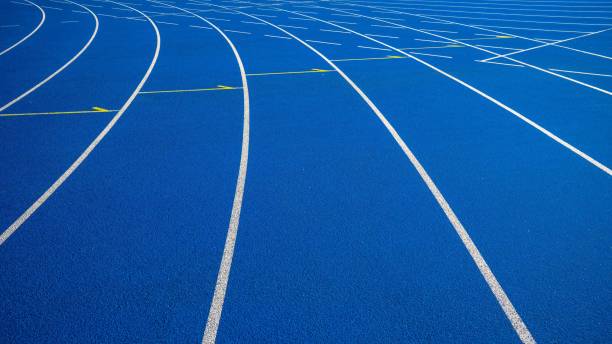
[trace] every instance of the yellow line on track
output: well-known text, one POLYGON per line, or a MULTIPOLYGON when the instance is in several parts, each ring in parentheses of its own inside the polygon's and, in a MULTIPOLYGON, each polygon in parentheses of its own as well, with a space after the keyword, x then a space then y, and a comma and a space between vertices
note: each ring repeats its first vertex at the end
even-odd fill
POLYGON ((319 73, 336 72, 333 70, 329 70, 313 68, 313 69, 302 71, 277 72, 255 73, 245 74, 248 76, 257 76, 276 75, 285 75, 300 74, 319 73))
POLYGON ((9 117, 28 116, 51 115, 70 115, 83 114, 100 113, 115 112, 119 110, 109 110, 102 108, 97 107, 93 107, 92 110, 72 111, 50 112, 40 112, 24 113, 20 113, 0 114, 0 117, 9 117))
POLYGON ((166 90, 146 91, 142 91, 138 93, 141 94, 150 94, 171 93, 180 93, 195 92, 214 91, 235 90, 242 89, 242 87, 234 87, 222 85, 218 85, 217 87, 209 88, 182 89, 172 90, 166 90))

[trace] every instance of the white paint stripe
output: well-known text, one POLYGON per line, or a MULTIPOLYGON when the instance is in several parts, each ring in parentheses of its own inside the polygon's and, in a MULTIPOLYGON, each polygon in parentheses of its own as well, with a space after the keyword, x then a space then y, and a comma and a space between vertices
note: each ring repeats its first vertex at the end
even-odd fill
MULTIPOLYGON (((510 53, 492 57, 484 60, 488 61, 517 54, 538 49, 549 46, 578 39, 597 34, 612 30, 612 28, 602 30, 582 35, 561 40, 558 40, 540 45, 520 50, 510 53)), ((600 57, 607 59, 612 59, 612 58, 604 55, 594 54, 600 57)))
POLYGON ((323 41, 311 40, 305 40, 312 43, 326 44, 331 45, 342 45, 339 43, 327 42, 323 41))
POLYGON ((434 32, 447 33, 456 34, 459 32, 453 31, 441 30, 425 29, 420 29, 423 31, 434 32))
POLYGON ((249 24, 258 25, 264 25, 266 24, 256 22, 248 21, 241 21, 241 23, 249 24))
POLYGON ((43 8, 53 10, 64 11, 62 10, 64 9, 55 7, 47 6, 40 6, 43 8))
POLYGON ((22 26, 18 24, 13 24, 11 25, 0 25, 0 28, 8 28, 18 27, 22 26))
MULTIPOLYGON (((214 344, 220 320, 233 258, 243 199, 246 177, 248 161, 250 122, 249 94, 246 74, 242 60, 235 46, 228 36, 216 25, 195 13, 185 9, 171 5, 167 5, 194 16, 206 22, 218 32, 223 37, 230 47, 236 59, 240 71, 242 83, 244 111, 242 141, 240 164, 231 214, 223 253, 214 292, 202 341, 205 344, 214 344)), ((154 0, 149 1, 164 4, 154 0)))
MULTIPOLYGON (((330 25, 348 31, 396 51, 415 60, 445 76, 469 89, 514 115, 533 127, 593 165, 609 175, 612 175, 612 170, 606 166, 557 136, 530 119, 513 109, 471 85, 456 77, 432 65, 388 44, 336 24, 328 23, 330 25)), ((548 73, 585 86, 590 87, 611 95, 609 92, 567 77, 540 68, 511 58, 505 58, 511 61, 529 67, 543 71, 548 73)), ((399 24, 394 24, 415 31, 419 30, 399 24)), ((359 15, 365 18, 380 21, 382 20, 362 15, 359 15)), ((477 49, 482 50, 497 55, 497 54, 484 49, 475 47, 477 49)), ((329 10, 342 12, 342 10, 322 8, 329 10)), ((454 41, 467 46, 471 46, 466 43, 454 41)), ((447 38, 430 33, 428 34, 443 38, 447 38)), ((512 314, 507 313, 508 317, 512 314)), ((322 22, 326 22, 325 21, 318 19, 322 22)), ((515 327, 518 332, 519 328, 515 327)))
POLYGON ((370 26, 375 27, 389 28, 394 29, 399 29, 398 27, 386 25, 371 24, 370 26))
POLYGON ((519 67, 525 67, 522 65, 515 64, 505 63, 490 61, 485 61, 475 60, 475 62, 486 63, 500 65, 506 66, 519 67))
POLYGON ((350 34, 349 32, 336 30, 322 29, 320 29, 320 31, 327 32, 339 33, 344 34, 350 34))
POLYGON ((363 46, 359 45, 361 46, 357 46, 358 48, 374 50, 377 50, 390 51, 390 49, 374 47, 367 46, 363 46))
POLYGON ((211 27, 207 27, 194 25, 190 25, 190 27, 200 29, 208 29, 212 30, 212 28, 211 27))
POLYGON ((24 0, 26 1, 33 6, 35 6, 39 11, 41 15, 41 18, 39 22, 35 28, 29 33, 18 41, 16 42, 12 45, 0 52, 0 56, 10 51, 24 42, 37 32, 46 20, 46 13, 41 7, 34 3, 28 0, 24 0))
POLYGON ((540 28, 520 27, 500 26, 473 24, 471 25, 475 27, 494 28, 511 29, 529 31, 553 32, 560 33, 578 33, 583 34, 592 33, 590 32, 581 31, 569 30, 562 30, 544 29, 540 28))
POLYGON ((453 58, 451 56, 439 55, 434 54, 422 53, 414 52, 410 51, 409 53, 413 55, 421 55, 426 56, 437 57, 451 59, 453 58))
MULTIPOLYGON (((542 72, 591 89, 608 95, 612 95, 612 92, 590 84, 569 77, 522 61, 511 58, 506 56, 505 59, 510 61, 542 72)), ((367 16, 361 15, 359 16, 380 22, 391 24, 406 29, 417 32, 425 33, 425 34, 446 40, 482 51, 486 52, 495 56, 500 56, 500 54, 481 47, 475 46, 465 42, 429 32, 424 31, 404 25, 383 20, 367 16)), ((396 11, 396 12, 418 17, 427 17, 425 16, 402 12, 396 11)), ((333 11, 338 11, 342 12, 342 10, 324 8, 333 11)), ((376 7, 368 6, 370 8, 374 8, 376 7)))
POLYGON ((398 39, 398 37, 396 36, 381 35, 375 34, 367 34, 368 36, 375 37, 383 38, 398 39))
MULTIPOLYGON (((370 99, 343 71, 324 55, 306 42, 287 31, 273 24, 245 13, 241 12, 240 13, 265 22, 297 40, 324 60, 357 92, 373 111, 395 140, 417 171, 425 183, 447 217, 483 276, 502 308, 515 328, 519 336, 524 343, 536 343, 501 286, 464 227, 444 197, 427 172, 396 130, 382 113, 370 99)), ((395 50, 424 64, 436 68, 417 58, 407 54, 396 48, 395 50)), ((350 31, 365 38, 368 37, 354 31, 344 28, 345 30, 350 31)), ((312 17, 321 22, 336 26, 338 25, 331 23, 312 17)), ((215 337, 212 337, 208 343, 214 343, 215 337)), ((390 46, 381 42, 378 44, 383 44, 390 48, 390 46)), ((367 38, 373 41, 377 41, 372 38, 367 38)), ((281 10, 290 13, 294 13, 290 11, 281 10)))
POLYGON ((517 51, 521 50, 516 48, 512 48, 500 46, 485 45, 480 44, 476 45, 474 45, 478 47, 489 48, 498 49, 507 50, 517 51))
POLYGON ((225 32, 230 32, 234 33, 245 34, 249 35, 252 33, 248 32, 234 30, 224 29, 225 32))
POLYGON ((69 66, 77 59, 82 55, 84 51, 88 48, 96 36, 98 31, 99 25, 98 16, 86 7, 77 3, 73 2, 69 0, 65 0, 68 2, 78 6, 84 9, 93 16, 95 22, 95 26, 93 31, 89 39, 86 43, 81 49, 81 50, 62 66, 50 75, 40 82, 28 90, 23 93, 0 108, 0 112, 5 110, 19 101, 33 92, 53 78, 60 73, 69 66))
POLYGON ((306 21, 312 21, 312 20, 305 18, 289 17, 287 18, 291 20, 306 21))
POLYGON ((413 40, 417 41, 428 42, 438 43, 447 44, 452 44, 452 42, 448 41, 433 40, 425 39, 420 39, 416 38, 413 40))
POLYGON ((273 38, 277 38, 282 39, 291 40, 291 38, 290 37, 286 37, 273 35, 264 35, 264 36, 273 38))
POLYGON ((357 25, 358 24, 353 22, 337 21, 329 21, 331 22, 339 24, 353 25, 357 25))
MULTIPOLYGON (((153 27, 155 31, 157 42, 155 52, 152 60, 146 73, 136 88, 118 112, 113 117, 107 125, 81 154, 59 178, 21 215, 0 235, 0 246, 4 244, 9 237, 17 231, 20 227, 39 207, 43 205, 46 201, 71 175, 83 162, 92 152, 112 128, 131 104, 147 80, 153 69, 158 57, 160 46, 160 37, 159 32, 152 20, 143 13, 137 10, 132 8, 135 11, 143 15, 153 27)), ((109 2, 121 5, 123 5, 110 0, 106 0, 109 2)))
POLYGON ((71 20, 67 21, 63 21, 59 22, 62 24, 71 23, 78 23, 79 21, 74 20, 71 20))
POLYGON ((440 21, 431 21, 423 20, 419 22, 423 23, 438 24, 445 25, 449 25, 449 23, 445 23, 440 21))
POLYGON ((555 71, 567 73, 577 74, 588 75, 606 77, 612 77, 612 75, 606 74, 595 73, 587 72, 574 71, 568 70, 556 69, 550 68, 550 70, 555 71))
POLYGON ((465 19, 483 21, 509 22, 526 23, 530 23, 552 25, 563 25, 586 26, 605 26, 610 24, 604 23, 589 23, 567 22, 562 22, 540 21, 528 20, 510 19, 488 18, 467 17, 463 16, 454 16, 433 14, 429 16, 438 18, 465 19))
POLYGON ((301 29, 307 29, 309 28, 295 26, 285 25, 278 25, 285 28, 301 29))
POLYGON ((221 18, 214 18, 208 17, 205 19, 207 19, 215 21, 225 21, 227 22, 232 21, 227 19, 221 18))
POLYGON ((178 26, 178 24, 176 23, 170 22, 160 21, 156 21, 156 23, 160 24, 164 24, 178 26))

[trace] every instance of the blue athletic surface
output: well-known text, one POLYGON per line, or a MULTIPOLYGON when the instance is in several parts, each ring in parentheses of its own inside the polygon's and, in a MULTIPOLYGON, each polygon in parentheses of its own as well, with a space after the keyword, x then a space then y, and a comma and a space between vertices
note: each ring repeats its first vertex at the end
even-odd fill
POLYGON ((612 343, 612 8, 612 0, 128 0, 2 0, 0 12, 0 343, 290 343, 612 343))

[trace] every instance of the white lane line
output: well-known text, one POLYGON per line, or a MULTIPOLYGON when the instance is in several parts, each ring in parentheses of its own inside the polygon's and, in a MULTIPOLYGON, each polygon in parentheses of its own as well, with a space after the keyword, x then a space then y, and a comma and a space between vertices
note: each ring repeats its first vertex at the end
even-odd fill
POLYGON ((381 35, 375 34, 365 34, 372 37, 387 38, 394 39, 398 39, 398 37, 396 36, 381 35))
POLYGON ((450 25, 450 23, 447 23, 439 21, 433 21, 423 20, 419 22, 424 23, 437 24, 446 25, 450 25))
POLYGON ((360 46, 356 46, 359 48, 366 49, 375 50, 390 51, 391 49, 375 47, 365 46, 358 45, 360 46))
POLYGON ((84 14, 88 14, 88 13, 87 11, 73 10, 70 12, 84 14))
POLYGON ((395 29, 400 29, 400 28, 393 26, 385 25, 373 24, 372 24, 369 26, 376 27, 388 28, 395 29))
POLYGON ((524 67, 523 65, 507 63, 496 62, 492 61, 487 61, 475 60, 475 62, 486 63, 500 65, 506 66, 519 67, 524 67))
POLYGON ((605 26, 610 25, 605 23, 588 23, 566 22, 558 22, 542 21, 526 20, 510 19, 488 18, 481 18, 458 16, 441 15, 433 14, 429 16, 437 18, 465 19, 481 21, 511 22, 524 23, 529 23, 551 25, 563 25, 586 26, 605 26))
POLYGON ((265 25, 265 24, 257 22, 247 21, 241 21, 241 23, 249 24, 258 25, 265 25))
POLYGON ((301 29, 305 29, 303 30, 309 29, 305 27, 294 26, 288 25, 278 25, 285 28, 301 29))
MULTIPOLYGON (((210 307, 202 342, 206 344, 214 344, 220 320, 233 258, 242 205, 247 172, 249 145, 250 121, 249 93, 246 74, 242 60, 235 46, 228 36, 216 25, 195 13, 172 5, 167 5, 189 14, 202 20, 212 27, 223 37, 230 47, 236 59, 240 71, 242 83, 244 112, 241 154, 237 181, 230 219, 227 234, 220 266, 217 278, 213 298, 210 307)), ((163 3, 152 0, 152 2, 163 3)))
MULTIPOLYGON (((392 136, 408 158, 423 180, 436 200, 465 246, 500 305, 508 317, 521 339, 525 343, 535 343, 535 341, 493 273, 468 233, 428 173, 393 126, 371 100, 343 71, 324 55, 306 42, 287 31, 271 23, 265 22, 282 31, 296 40, 315 53, 330 65, 362 98, 370 107, 392 136)), ((395 48, 395 50, 424 64, 431 67, 436 68, 426 62, 395 48)), ((368 37, 351 30, 345 29, 366 38, 368 37)), ((209 343, 214 343, 215 337, 212 337, 209 343)), ((324 23, 328 22, 312 17, 324 23)), ((245 13, 239 12, 247 16, 254 17, 245 13)), ((377 41, 372 38, 367 38, 373 41, 377 41)), ((294 13, 290 11, 281 10, 290 13, 294 13)), ((336 26, 337 24, 329 23, 331 25, 336 26)), ((390 48, 391 46, 384 44, 390 48)))
POLYGON ((445 44, 452 44, 452 42, 450 41, 431 40, 427 39, 420 39, 416 38, 413 40, 417 41, 426 42, 440 43, 445 44))
POLYGON ((328 42, 323 41, 311 40, 305 40, 312 43, 324 44, 331 45, 336 45, 338 46, 342 44, 338 43, 328 42))
POLYGON ((556 69, 550 68, 550 70, 555 71, 567 73, 577 74, 588 75, 606 77, 612 77, 612 75, 596 73, 588 72, 574 71, 568 70, 556 69))
POLYGON ((354 17, 352 18, 356 17, 355 15, 351 14, 337 14, 335 13, 330 15, 334 16, 347 17, 354 17))
POLYGON ((293 38, 281 36, 271 35, 267 35, 268 34, 264 35, 264 36, 272 38, 276 38, 281 39, 291 40, 293 38))
POLYGON ((95 26, 93 31, 89 39, 83 47, 79 51, 76 55, 75 55, 62 66, 43 80, 34 86, 6 104, 0 107, 0 113, 8 108, 33 92, 53 78, 60 73, 69 66, 77 59, 82 55, 85 50, 89 47, 96 36, 98 31, 99 25, 99 21, 97 16, 88 8, 84 6, 69 0, 65 0, 68 2, 84 9, 92 16, 95 22, 95 26))
POLYGON ((421 53, 410 51, 409 52, 410 54, 415 55, 419 55, 435 57, 451 59, 454 57, 442 55, 431 54, 425 53, 421 53))
POLYGON ((41 14, 41 18, 36 27, 30 32, 25 36, 7 48, 0 52, 0 56, 10 51, 24 42, 37 32, 46 20, 46 13, 41 7, 34 3, 28 0, 24 0, 27 1, 31 6, 35 6, 41 14))
POLYGON ((289 17, 287 18, 291 20, 306 21, 312 21, 311 19, 303 18, 293 17, 289 17))
POLYGON ((353 25, 357 25, 357 23, 351 22, 339 21, 331 20, 333 21, 329 21, 331 22, 339 24, 353 25))
POLYGON ((232 20, 221 18, 215 18, 207 17, 206 19, 212 20, 215 21, 224 21, 228 22, 232 20))
POLYGON ((212 28, 211 27, 207 27, 195 25, 190 25, 189 27, 193 28, 202 29, 207 29, 212 30, 212 28))
POLYGON ((22 26, 18 24, 13 24, 11 25, 0 25, 0 28, 9 28, 22 26))
POLYGON ((169 25, 178 26, 179 24, 171 22, 160 21, 156 21, 156 23, 160 24, 164 24, 169 25))
MULTIPOLYGON (((533 69, 565 80, 591 89, 608 95, 612 95, 612 92, 590 84, 572 78, 565 75, 556 73, 552 71, 506 56, 505 59, 515 63, 520 64, 533 69)), ((437 34, 420 30, 412 27, 397 23, 395 23, 363 15, 359 15, 361 16, 375 21, 394 25, 409 30, 426 34, 435 37, 448 40, 448 41, 476 49, 490 54, 494 56, 500 56, 500 54, 487 49, 475 46, 465 42, 447 37, 437 34)), ((418 17, 425 17, 427 16, 417 15, 396 11, 396 12, 418 17)), ((342 12, 342 10, 328 8, 324 8, 328 10, 342 12)), ((375 7, 367 6, 371 9, 375 7)))
POLYGON ((475 36, 493 37, 497 37, 499 35, 493 34, 484 34, 474 33, 475 36))
MULTIPOLYGON (((390 45, 347 28, 333 23, 327 23, 335 27, 348 31, 396 51, 430 68, 460 84, 488 100, 514 115, 577 155, 609 175, 612 175, 612 170, 606 166, 567 142, 525 116, 496 99, 473 86, 454 76, 424 61, 390 45)), ((537 69, 562 78, 603 92, 611 95, 612 93, 564 76, 540 68, 511 58, 505 58, 511 61, 531 68, 537 69)), ((517 332, 522 331, 518 323, 513 323, 517 332)), ((419 30, 399 24, 395 24, 414 31, 419 30)), ((483 50, 492 54, 497 55, 497 54, 482 48, 475 47, 476 49, 483 50)), ((359 15, 365 18, 381 21, 381 20, 363 15, 359 15)), ((325 8, 322 9, 342 12, 341 10, 325 8)), ((511 321, 514 321, 510 317, 512 313, 506 313, 511 321)), ((428 34, 443 38, 447 38, 430 33, 428 34)), ((469 46, 469 44, 455 41, 464 45, 469 46)), ((318 19, 326 24, 326 21, 318 19)), ((511 311, 509 308, 504 311, 511 311)))
MULTIPOLYGON (((23 223, 41 206, 45 203, 48 198, 52 196, 55 191, 59 188, 84 161, 114 126, 131 104, 149 77, 156 63, 159 54, 160 44, 160 37, 159 32, 154 22, 143 13, 133 8, 132 9, 145 17, 153 27, 155 31, 157 43, 154 55, 148 69, 138 85, 128 99, 105 127, 81 154, 57 180, 22 214, 0 235, 0 246, 4 244, 9 237, 18 230, 23 223)), ((119 5, 122 5, 111 0, 106 1, 119 5)), ((129 8, 127 5, 123 5, 129 8)))
POLYGON ((320 31, 327 32, 339 33, 344 34, 350 34, 349 32, 337 30, 321 29, 320 30, 320 31))
POLYGON ((426 29, 420 29, 423 31, 433 32, 446 33, 456 34, 459 32, 453 31, 442 30, 426 29))
POLYGON ((67 21, 63 21, 59 22, 62 24, 73 23, 77 23, 80 21, 73 20, 69 20, 67 21))
POLYGON ((61 8, 54 7, 41 5, 42 8, 53 10, 63 11, 63 9, 61 8))
MULTIPOLYGON (((597 34, 612 30, 612 28, 602 30, 586 34, 565 39, 561 40, 557 40, 537 46, 519 50, 514 52, 492 57, 484 60, 488 61, 517 54, 538 49, 545 47, 578 39, 597 34)), ((604 55, 599 54, 591 53, 599 57, 607 59, 612 59, 612 58, 604 55)))
POLYGON ((499 26, 487 25, 473 24, 469 24, 472 26, 476 27, 491 28, 512 29, 518 30, 533 31, 549 32, 564 33, 572 33, 587 34, 592 32, 579 31, 571 30, 557 30, 551 29, 535 28, 521 27, 499 26))
POLYGON ((32 6, 32 5, 28 3, 24 3, 15 1, 10 1, 11 3, 19 5, 28 6, 32 6))
MULTIPOLYGON (((412 13, 393 10, 394 13, 408 15, 421 18, 432 19, 438 20, 438 22, 430 22, 435 23, 449 25, 456 25, 464 27, 467 27, 483 31, 495 33, 499 35, 510 36, 530 41, 537 42, 541 44, 550 41, 555 41, 553 40, 527 37, 512 33, 509 33, 492 29, 491 26, 486 27, 467 24, 452 21, 444 19, 436 19, 425 15, 412 13)), ((574 48, 557 44, 553 46, 589 55, 601 57, 599 54, 592 53, 587 51, 574 48)), ((353 5, 368 8, 378 8, 373 6, 353 5)), ((590 32, 585 33, 590 35, 590 32)), ((478 35, 483 35, 481 34, 475 34, 478 35)))
POLYGON ((478 44, 474 46, 480 47, 487 48, 499 49, 506 50, 518 51, 522 49, 512 48, 500 46, 486 45, 478 44))
POLYGON ((256 15, 260 17, 271 18, 277 18, 277 16, 271 15, 258 14, 256 15))
POLYGON ((225 29, 222 31, 226 32, 230 32, 234 33, 245 34, 249 35, 252 33, 248 32, 233 30, 225 29))

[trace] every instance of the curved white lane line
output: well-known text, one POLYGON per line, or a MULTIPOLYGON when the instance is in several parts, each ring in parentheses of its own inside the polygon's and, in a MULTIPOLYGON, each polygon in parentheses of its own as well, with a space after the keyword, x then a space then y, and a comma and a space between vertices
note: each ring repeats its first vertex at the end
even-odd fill
POLYGON ((71 3, 80 7, 84 9, 92 15, 95 21, 95 28, 86 44, 82 47, 80 51, 75 55, 61 67, 43 80, 11 101, 0 108, 0 112, 5 110, 19 101, 33 92, 53 78, 60 73, 81 56, 81 55, 90 45, 96 36, 98 31, 99 25, 98 17, 87 7, 69 0, 64 1, 71 3))
MULTIPOLYGON (((233 11, 267 24, 293 38, 316 54, 335 70, 356 91, 372 110, 390 133, 419 174, 445 214, 466 248, 516 332, 523 343, 535 343, 534 339, 505 292, 468 233, 436 185, 420 162, 388 120, 365 93, 336 65, 318 50, 303 40, 284 29, 261 18, 233 9, 217 5, 210 5, 233 11)), ((286 12, 307 17, 322 22, 326 21, 296 12, 281 10, 286 12)), ((349 31, 354 32, 338 25, 331 24, 349 31)))
MULTIPOLYGON (((497 58, 502 57, 507 60, 517 63, 544 73, 552 75, 557 77, 603 93, 607 95, 612 95, 612 92, 578 80, 551 71, 510 57, 499 54, 487 49, 467 43, 464 41, 450 38, 431 32, 424 31, 420 29, 415 28, 375 17, 368 16, 360 14, 354 14, 360 17, 387 24, 391 24, 399 28, 402 28, 436 37, 442 39, 443 39, 488 53, 493 55, 497 58)), ((317 6, 315 7, 317 8, 344 13, 352 13, 342 10, 317 6)), ((418 15, 418 16, 427 18, 429 17, 418 15)), ((408 15, 413 15, 409 13, 404 13, 408 15)))
POLYGON ((38 24, 31 32, 15 43, 1 52, 0 51, 0 56, 8 52, 22 43, 28 39, 38 31, 41 26, 42 26, 46 19, 46 14, 43 8, 29 0, 23 0, 31 4, 37 8, 41 14, 41 18, 38 24))
MULTIPOLYGON (((593 165, 612 177, 612 170, 608 167, 559 137, 537 123, 496 99, 475 87, 452 75, 417 57, 395 47, 345 27, 306 15, 298 13, 299 15, 306 16, 347 31, 393 50, 418 62, 443 75, 467 88, 500 107, 509 112, 531 126, 536 129, 593 165)), ((524 65, 525 63, 513 59, 508 59, 524 65)), ((296 12, 279 9, 276 10, 292 13, 296 12)), ((372 18, 370 17, 359 15, 363 17, 372 18)), ((389 22, 396 25, 402 25, 389 22)))
POLYGON ((250 128, 250 117, 249 94, 246 74, 242 60, 234 44, 224 32, 224 31, 207 19, 191 11, 169 4, 153 0, 148 0, 151 2, 165 5, 187 13, 207 23, 223 37, 230 47, 235 57, 239 67, 242 81, 244 112, 242 140, 240 163, 232 209, 221 262, 217 278, 213 297, 210 307, 206 325, 202 341, 203 344, 211 344, 215 342, 216 337, 221 316, 231 268, 239 223, 247 172, 250 128))
POLYGON ((81 154, 57 180, 21 215, 0 235, 0 246, 4 244, 7 239, 16 231, 17 231, 24 222, 59 188, 84 161, 108 133, 131 104, 149 77, 156 63, 159 54, 160 46, 160 35, 157 27, 153 21, 146 15, 138 10, 124 4, 108 0, 110 2, 133 10, 139 13, 146 18, 153 27, 155 31, 157 43, 154 55, 150 64, 144 76, 136 88, 124 104, 107 125, 81 154))

